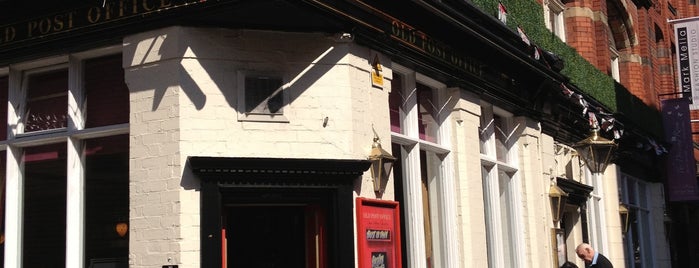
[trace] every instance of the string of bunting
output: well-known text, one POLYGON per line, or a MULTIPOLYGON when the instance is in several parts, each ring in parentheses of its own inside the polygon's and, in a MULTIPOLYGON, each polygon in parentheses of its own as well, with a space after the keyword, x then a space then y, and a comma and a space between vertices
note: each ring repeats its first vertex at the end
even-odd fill
MULTIPOLYGON (((614 118, 612 114, 605 112, 602 107, 592 107, 582 94, 577 93, 569 88, 561 81, 560 86, 562 94, 571 100, 582 108, 582 116, 587 117, 590 127, 598 129, 608 133, 611 132, 614 140, 618 140, 622 138, 624 134, 623 125, 614 118)), ((530 57, 542 63, 547 67, 558 72, 563 68, 563 61, 551 52, 543 50, 530 41, 523 29, 518 25, 516 28, 521 40, 530 48, 531 52, 530 57)), ((646 137, 645 143, 638 143, 635 147, 646 151, 653 150, 656 155, 667 154, 667 149, 650 137, 646 137)), ((507 25, 507 20, 508 14, 505 6, 500 0, 497 7, 498 9, 498 18, 503 24, 507 25)))

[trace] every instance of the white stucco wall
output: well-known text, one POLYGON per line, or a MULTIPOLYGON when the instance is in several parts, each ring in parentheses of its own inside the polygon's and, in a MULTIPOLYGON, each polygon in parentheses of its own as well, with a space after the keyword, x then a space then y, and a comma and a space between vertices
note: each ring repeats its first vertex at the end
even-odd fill
MULTIPOLYGON (((385 149, 390 151, 390 141, 387 102, 389 85, 382 89, 371 87, 369 71, 372 51, 325 34, 302 34, 256 31, 171 27, 126 37, 124 41, 124 66, 131 95, 131 184, 131 224, 130 257, 131 267, 159 267, 166 264, 177 264, 181 267, 198 267, 200 262, 199 241, 199 181, 186 168, 188 156, 365 159, 372 147, 372 124, 381 138, 385 149), (282 71, 289 82, 289 104, 283 108, 287 123, 238 121, 237 75, 240 70, 267 71, 282 71)), ((356 195, 375 197, 368 173, 356 185, 356 195)), ((388 186, 386 196, 393 197, 392 186, 388 186)))
MULTIPOLYGON (((199 181, 187 169, 187 156, 298 158, 366 159, 372 144, 372 124, 381 139, 383 148, 390 151, 389 112, 387 108, 391 76, 390 59, 371 50, 332 35, 201 28, 171 27, 125 37, 123 49, 125 75, 131 94, 130 143, 130 216, 130 267, 158 267, 168 264, 177 264, 181 267, 200 267, 199 181), (287 77, 289 102, 283 112, 289 122, 255 122, 239 120, 238 105, 238 71, 280 71, 287 77), (383 89, 371 86, 370 67, 374 56, 379 56, 385 78, 383 89)), ((457 101, 451 115, 457 220, 459 239, 460 267, 487 267, 488 263, 482 180, 479 147, 480 98, 462 89, 451 89, 450 93, 457 101)), ((548 195, 551 178, 558 175, 562 167, 556 166, 554 138, 541 133, 537 123, 526 118, 517 118, 522 130, 519 142, 521 211, 524 242, 524 261, 528 267, 548 267, 552 263, 551 234, 552 223, 548 195)), ((622 256, 617 207, 615 174, 608 173, 604 180, 607 193, 605 200, 607 227, 613 256, 622 256)), ((369 172, 355 182, 355 197, 395 199, 393 183, 389 182, 384 195, 375 196, 369 172)), ((624 258, 614 257, 615 264, 622 264, 624 258)), ((579 234, 576 230, 573 236, 577 243, 579 234)))
POLYGON ((479 143, 479 130, 481 112, 479 99, 475 95, 462 90, 454 90, 451 95, 458 100, 452 113, 453 135, 452 137, 455 163, 454 168, 457 183, 456 187, 458 223, 460 235, 461 267, 488 267, 487 247, 484 204, 480 157, 478 153, 479 143))

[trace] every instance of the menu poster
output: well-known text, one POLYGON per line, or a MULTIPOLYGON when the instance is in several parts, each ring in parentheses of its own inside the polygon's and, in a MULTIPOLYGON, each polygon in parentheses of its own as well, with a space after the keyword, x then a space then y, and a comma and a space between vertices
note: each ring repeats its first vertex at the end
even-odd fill
POLYGON ((390 201, 361 198, 357 198, 356 202, 357 236, 357 241, 359 256, 359 268, 397 268, 401 267, 401 252, 399 204, 394 201, 390 201))
POLYGON ((385 268, 387 267, 386 263, 387 259, 386 256, 386 252, 372 252, 371 258, 372 264, 371 268, 385 268))

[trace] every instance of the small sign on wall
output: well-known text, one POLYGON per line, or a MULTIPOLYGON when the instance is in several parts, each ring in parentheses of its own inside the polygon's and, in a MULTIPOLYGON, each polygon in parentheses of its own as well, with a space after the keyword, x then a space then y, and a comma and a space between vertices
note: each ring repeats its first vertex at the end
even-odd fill
POLYGON ((371 76, 372 86, 380 88, 383 88, 384 83, 383 79, 382 68, 378 55, 375 55, 371 65, 372 65, 371 72, 371 76))
POLYGON ((357 198, 356 203, 358 241, 359 263, 359 268, 395 268, 402 267, 401 262, 401 251, 400 228, 399 203, 394 201, 377 200, 361 198, 357 198))

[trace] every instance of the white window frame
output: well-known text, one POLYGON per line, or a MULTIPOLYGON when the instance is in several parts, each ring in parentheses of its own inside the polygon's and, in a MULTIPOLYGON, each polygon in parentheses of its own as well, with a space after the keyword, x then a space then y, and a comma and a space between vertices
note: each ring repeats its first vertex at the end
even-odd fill
POLYGON ((559 0, 545 0, 543 5, 544 9, 544 13, 546 18, 545 21, 546 27, 557 36, 564 42, 566 42, 565 29, 565 16, 564 18, 565 5, 559 0))
POLYGON ((280 71, 271 70, 267 71, 259 70, 238 70, 237 75, 238 121, 269 122, 289 123, 289 119, 287 118, 289 105, 289 77, 280 71), (245 79, 249 76, 265 76, 278 78, 282 79, 281 93, 282 95, 282 112, 277 114, 249 113, 246 110, 246 88, 245 79))
POLYGON ((606 216, 604 203, 605 197, 605 190, 602 180, 604 175, 600 173, 592 173, 588 168, 584 168, 586 182, 593 187, 593 191, 590 194, 590 198, 588 201, 588 208, 587 212, 588 216, 589 234, 590 244, 599 252, 605 253, 609 254, 608 232, 606 226, 607 221, 606 216))
POLYGON ((441 105, 447 103, 449 98, 446 86, 442 83, 408 68, 394 63, 391 68, 395 72, 403 76, 403 84, 401 88, 393 88, 392 90, 415 91, 417 82, 423 84, 433 89, 436 93, 434 100, 442 110, 435 113, 437 122, 442 122, 438 127, 435 143, 420 139, 418 124, 418 104, 415 92, 403 92, 403 96, 409 96, 402 102, 400 117, 402 133, 391 132, 391 142, 400 145, 402 166, 404 196, 407 198, 403 204, 405 212, 406 240, 407 250, 406 254, 411 268, 426 268, 425 239, 423 226, 424 212, 422 207, 421 182, 420 152, 425 151, 428 155, 427 163, 437 169, 429 175, 428 183, 433 240, 434 267, 455 268, 459 267, 460 254, 458 248, 457 222, 454 166, 451 151, 451 132, 450 119, 451 110, 441 105))
POLYGON ((656 260, 656 254, 658 246, 656 244, 656 238, 651 230, 655 230, 651 216, 651 209, 650 207, 653 203, 651 189, 651 184, 624 173, 620 173, 618 181, 619 185, 619 194, 620 202, 624 204, 628 207, 630 213, 636 213, 637 217, 637 222, 635 228, 640 230, 640 237, 636 238, 631 230, 634 226, 634 222, 629 222, 629 230, 623 237, 623 244, 625 255, 625 263, 627 268, 636 268, 634 260, 634 255, 633 240, 638 238, 642 253, 641 258, 642 262, 640 267, 654 267, 656 260), (628 194, 629 188, 634 189, 633 201, 628 194), (642 212, 644 215, 637 215, 642 212))
POLYGON ((0 142, 0 150, 5 150, 7 155, 6 183, 7 187, 6 195, 5 256, 4 267, 22 267, 22 232, 24 188, 24 167, 21 159, 23 148, 65 142, 67 146, 67 170, 66 225, 66 260, 65 267, 83 268, 87 265, 84 260, 85 200, 85 161, 83 154, 83 139, 103 137, 130 133, 128 123, 85 129, 84 97, 82 62, 86 59, 121 53, 121 46, 113 46, 70 55, 50 58, 12 65, 0 71, 9 76, 8 115, 6 122, 9 127, 7 140, 0 142), (26 89, 21 86, 26 73, 55 67, 68 68, 69 73, 68 84, 69 91, 67 108, 68 124, 67 128, 27 133, 22 133, 23 104, 26 99, 26 89))
POLYGON ((482 139, 484 152, 480 154, 484 189, 484 199, 486 222, 488 255, 489 267, 498 268, 525 267, 524 245, 523 226, 521 211, 521 185, 519 173, 518 148, 517 144, 519 137, 518 132, 520 128, 516 125, 512 114, 488 103, 481 102, 482 111, 481 115, 483 122, 488 122, 485 129, 479 129, 480 134, 493 133, 482 139), (493 120, 495 115, 499 115, 509 129, 504 133, 509 136, 507 158, 506 162, 498 160, 496 144, 497 140, 495 133, 493 120), (500 172, 511 174, 508 189, 508 194, 511 198, 507 204, 501 204, 499 191, 500 187, 498 178, 500 172), (501 216, 500 208, 504 205, 510 208, 510 221, 504 221, 501 216), (505 234, 501 228, 509 228, 511 236, 506 239, 510 242, 505 244, 505 234), (507 257, 505 253, 505 247, 509 247, 510 253, 507 257))
POLYGON ((619 60, 619 55, 618 51, 614 48, 610 46, 610 56, 611 54, 610 62, 611 66, 610 67, 611 71, 611 75, 612 77, 615 81, 620 83, 620 79, 619 60))

